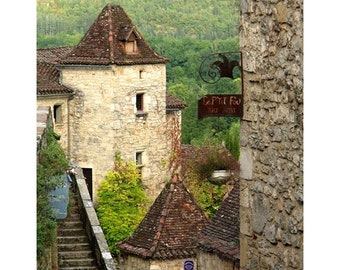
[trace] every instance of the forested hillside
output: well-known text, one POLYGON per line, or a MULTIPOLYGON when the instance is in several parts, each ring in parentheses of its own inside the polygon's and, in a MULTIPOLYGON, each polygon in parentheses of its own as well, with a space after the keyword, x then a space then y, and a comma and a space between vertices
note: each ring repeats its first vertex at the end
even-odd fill
MULTIPOLYGON (((150 45, 159 54, 167 57, 171 60, 167 65, 167 88, 169 92, 185 101, 188 106, 183 112, 183 143, 201 143, 204 139, 213 137, 221 140, 226 138, 230 127, 237 119, 222 117, 207 118, 203 120, 197 121, 197 101, 206 93, 238 93, 240 84, 239 79, 233 80, 222 78, 217 84, 208 84, 202 81, 198 74, 199 67, 204 57, 212 53, 231 51, 239 51, 238 44, 238 35, 239 15, 238 0, 122 0, 109 3, 121 5, 150 45)), ((80 40, 109 0, 37 0, 37 48, 67 45, 76 45, 80 40)))

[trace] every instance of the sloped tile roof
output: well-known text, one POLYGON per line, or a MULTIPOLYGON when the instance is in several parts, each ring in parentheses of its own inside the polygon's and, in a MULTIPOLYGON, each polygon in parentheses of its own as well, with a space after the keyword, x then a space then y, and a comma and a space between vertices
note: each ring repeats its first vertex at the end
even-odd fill
POLYGON ((210 220, 208 225, 200 232, 199 237, 198 246, 201 250, 214 253, 223 259, 227 259, 239 264, 240 257, 239 236, 239 201, 240 203, 239 194, 240 194, 239 181, 236 181, 233 188, 229 193, 212 219, 210 220))
POLYGON ((43 48, 37 49, 37 62, 49 63, 58 64, 62 58, 63 58, 72 51, 75 47, 73 46, 59 46, 61 47, 49 48, 43 48))
MULTIPOLYGON (((108 4, 102 11, 94 23, 77 46, 64 46, 52 48, 43 48, 37 50, 37 96, 49 96, 54 95, 73 94, 73 90, 64 86, 59 83, 59 70, 55 67, 61 63, 66 64, 102 64, 106 65, 111 63, 120 64, 139 64, 166 63, 168 59, 157 55, 148 45, 138 31, 122 8, 118 5, 112 6, 108 4), (130 38, 131 34, 136 36, 139 49, 139 53, 134 55, 126 55, 124 51, 122 42, 130 38), (115 37, 110 39, 110 35, 115 37), (110 27, 109 22, 112 24, 110 27)), ((182 109, 187 106, 183 101, 168 93, 166 95, 166 105, 167 109, 182 109)))
POLYGON ((174 176, 172 182, 167 184, 157 198, 147 214, 135 231, 132 236, 117 244, 122 253, 132 254, 143 258, 162 259, 171 259, 191 257, 196 255, 197 234, 206 226, 208 220, 201 207, 197 204, 192 195, 186 188, 183 183, 174 176))
POLYGON ((74 47, 56 47, 58 48, 38 49, 37 52, 37 96, 65 95, 69 95, 73 94, 73 90, 64 86, 59 83, 59 78, 60 74, 56 66, 62 57, 69 53, 74 47))
POLYGON ((141 64, 166 63, 168 59, 160 56, 155 53, 140 34, 137 29, 133 24, 131 20, 121 6, 107 4, 79 43, 67 57, 61 61, 61 64, 73 65, 86 65, 90 64, 95 65, 107 65, 111 64, 124 65, 141 64), (136 53, 126 53, 124 47, 125 42, 133 32, 135 34, 138 50, 136 53))
POLYGON ((166 105, 167 109, 182 109, 186 107, 188 105, 185 102, 178 98, 174 96, 167 92, 166 95, 166 105))

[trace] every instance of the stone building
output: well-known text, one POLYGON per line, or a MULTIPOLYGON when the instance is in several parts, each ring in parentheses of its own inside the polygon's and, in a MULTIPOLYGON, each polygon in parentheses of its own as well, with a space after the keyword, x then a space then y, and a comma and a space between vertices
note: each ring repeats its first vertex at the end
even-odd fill
POLYGON ((136 161, 141 171, 143 183, 148 187, 147 193, 152 199, 156 198, 166 181, 169 170, 169 158, 174 148, 173 140, 169 139, 168 134, 171 129, 180 127, 181 117, 181 111, 185 106, 184 102, 166 93, 166 64, 168 59, 155 53, 144 39, 123 9, 118 5, 107 4, 77 46, 46 49, 39 49, 37 53, 37 105, 49 105, 53 111, 56 132, 61 135, 60 141, 67 153, 70 160, 81 167, 87 180, 90 193, 94 200, 100 182, 104 179, 107 172, 113 169, 114 157, 118 152, 125 161, 136 161))
POLYGON ((303 67, 303 0, 267 1, 255 1, 241 0, 240 5, 241 16, 240 21, 240 49, 243 55, 244 113, 241 123, 241 153, 240 157, 241 169, 240 204, 240 263, 241 269, 303 269, 303 67))
POLYGON ((202 208, 196 202, 194 198, 176 174, 171 181, 167 183, 153 204, 145 217, 132 235, 117 245, 122 254, 123 262, 120 266, 123 269, 156 270, 205 269, 209 268, 199 268, 197 263, 196 252, 197 238, 200 232, 207 224, 208 220, 202 208), (190 264, 190 268, 184 268, 184 264, 190 264))

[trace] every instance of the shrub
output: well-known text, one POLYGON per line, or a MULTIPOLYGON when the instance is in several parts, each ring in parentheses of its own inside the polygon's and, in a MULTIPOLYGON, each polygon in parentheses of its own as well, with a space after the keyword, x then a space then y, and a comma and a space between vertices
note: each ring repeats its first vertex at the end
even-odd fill
POLYGON ((132 163, 123 162, 117 155, 114 171, 107 173, 106 178, 102 181, 98 191, 97 212, 104 234, 111 252, 114 255, 119 255, 119 250, 115 244, 130 236, 146 214, 148 200, 145 194, 141 181, 139 171, 135 163, 131 162, 132 163))
POLYGON ((192 146, 194 147, 189 148, 184 158, 186 165, 187 170, 192 174, 194 174, 197 180, 204 181, 209 178, 214 170, 224 170, 236 172, 239 170, 239 164, 232 154, 224 147, 218 146, 213 144, 209 144, 198 147, 192 146))
POLYGON ((213 171, 222 169, 230 171, 232 175, 226 180, 231 180, 233 177, 238 175, 239 169, 239 163, 234 157, 226 148, 221 146, 214 142, 206 141, 206 143, 200 146, 186 145, 182 152, 183 166, 183 172, 186 176, 185 181, 188 187, 193 194, 197 201, 208 215, 211 216, 216 213, 223 200, 226 190, 226 181, 217 185, 213 183, 209 179, 213 171))

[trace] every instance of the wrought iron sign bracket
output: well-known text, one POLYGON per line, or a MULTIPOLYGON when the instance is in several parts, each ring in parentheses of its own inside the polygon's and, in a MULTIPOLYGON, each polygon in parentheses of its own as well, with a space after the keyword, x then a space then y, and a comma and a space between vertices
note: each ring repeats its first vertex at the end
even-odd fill
POLYGON ((224 77, 232 79, 241 78, 241 85, 240 94, 224 94, 206 95, 198 101, 198 119, 202 119, 209 116, 218 116, 243 117, 243 83, 242 60, 242 52, 226 52, 224 53, 217 53, 207 56, 201 63, 199 71, 199 75, 204 82, 212 84, 217 82, 224 77))

